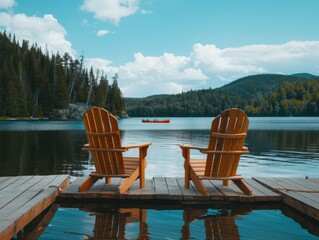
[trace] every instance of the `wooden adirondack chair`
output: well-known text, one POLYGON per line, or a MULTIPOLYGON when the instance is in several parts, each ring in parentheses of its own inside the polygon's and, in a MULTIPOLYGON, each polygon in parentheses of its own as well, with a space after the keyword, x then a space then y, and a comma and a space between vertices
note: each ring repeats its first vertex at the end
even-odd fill
MULTIPOLYGON (((235 214, 228 215, 220 214, 213 215, 209 214, 207 209, 185 209, 183 212, 183 216, 184 224, 181 231, 182 233, 182 239, 186 240, 193 239, 191 232, 191 223, 194 221, 203 221, 205 230, 205 239, 226 239, 239 240, 240 236, 238 228, 236 221, 237 218, 241 217, 241 215, 235 214)), ((243 214, 246 215, 247 213, 243 214)))
POLYGON ((145 174, 147 149, 152 144, 149 142, 131 146, 121 146, 120 132, 117 119, 112 115, 108 113, 105 109, 97 107, 93 107, 86 111, 83 118, 88 142, 83 149, 91 152, 96 171, 89 174, 89 176, 79 188, 80 192, 88 191, 93 186, 95 182, 104 177, 106 184, 111 183, 111 178, 125 178, 118 188, 118 193, 122 193, 126 192, 136 179, 140 178, 140 188, 144 188, 145 180, 145 174), (139 148, 139 157, 126 157, 122 154, 132 148, 139 148))
POLYGON ((101 212, 97 212, 93 215, 95 215, 94 234, 94 236, 88 238, 93 240, 112 239, 127 239, 127 233, 131 233, 132 230, 128 231, 126 229, 126 225, 130 223, 136 223, 135 225, 138 230, 136 234, 136 239, 148 239, 148 226, 146 222, 147 214, 147 210, 145 209, 132 208, 128 209, 123 209, 111 208, 113 209, 108 209, 101 212))
POLYGON ((209 143, 207 148, 195 147, 187 144, 181 144, 182 154, 185 160, 184 164, 185 172, 185 187, 189 189, 190 181, 191 179, 195 185, 203 195, 208 195, 207 190, 202 181, 203 180, 222 180, 224 185, 228 187, 228 180, 232 180, 238 187, 241 191, 248 195, 252 195, 252 192, 243 180, 242 176, 236 174, 241 154, 248 153, 248 148, 243 146, 248 128, 249 120, 246 114, 241 109, 228 109, 223 112, 212 121, 210 137, 209 143), (206 159, 199 160, 191 159, 190 150, 199 150, 201 153, 206 154, 206 159))

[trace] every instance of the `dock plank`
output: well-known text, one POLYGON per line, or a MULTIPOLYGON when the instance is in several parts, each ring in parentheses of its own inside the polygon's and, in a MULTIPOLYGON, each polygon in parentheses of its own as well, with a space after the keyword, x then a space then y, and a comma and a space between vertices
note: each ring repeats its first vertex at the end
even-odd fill
POLYGON ((299 178, 288 179, 282 178, 275 178, 283 181, 288 180, 292 183, 290 184, 294 184, 303 190, 307 190, 317 192, 319 193, 319 187, 318 183, 317 183, 311 179, 299 178))
POLYGON ((255 200, 258 201, 266 201, 264 202, 273 201, 279 201, 281 200, 281 196, 277 193, 274 192, 252 179, 245 179, 245 181, 249 186, 252 190, 252 194, 255 196, 255 200))
POLYGON ((165 178, 161 177, 157 177, 152 180, 154 180, 155 198, 158 199, 165 199, 169 200, 170 196, 169 192, 165 178))
POLYGON ((145 182, 145 187, 142 191, 141 189, 141 200, 146 199, 153 199, 155 198, 155 194, 154 181, 153 179, 146 179, 145 182))
POLYGON ((82 198, 81 194, 79 192, 79 187, 83 182, 86 178, 84 177, 77 177, 76 179, 69 184, 67 188, 66 188, 60 193, 59 197, 63 198, 65 196, 69 196, 71 198, 82 198))
POLYGON ((224 186, 222 182, 223 181, 212 181, 210 180, 215 186, 219 191, 220 192, 224 195, 224 200, 227 201, 240 201, 241 197, 244 196, 246 195, 244 194, 234 185, 232 181, 229 181, 229 186, 224 186))
POLYGON ((60 191, 68 185, 69 175, 51 175, 49 176, 26 176, 20 177, 17 181, 13 181, 11 185, 9 185, 1 190, 0 193, 3 197, 3 193, 9 193, 5 198, 1 198, 0 218, 0 239, 10 239, 43 211, 54 202, 60 191), (16 185, 20 182, 20 186, 16 185))
POLYGON ((42 176, 26 176, 14 182, 9 186, 1 190, 0 195, 0 209, 1 209, 8 205, 13 201, 31 189, 32 192, 32 187, 38 183, 39 183, 46 177, 42 176))
POLYGON ((0 193, 0 209, 6 204, 5 200, 8 199, 12 199, 8 197, 10 194, 13 198, 14 196, 12 195, 18 195, 25 190, 25 186, 26 187, 31 183, 27 183, 32 179, 32 176, 24 176, 14 181, 9 185, 4 186, 1 190, 0 193))
POLYGON ((196 188, 192 182, 191 181, 190 188, 185 188, 184 183, 184 178, 176 178, 177 182, 181 190, 183 198, 183 201, 198 201, 200 200, 202 196, 201 194, 196 188))
POLYGON ((109 185, 105 185, 104 181, 96 182, 97 186, 93 186, 88 192, 82 193, 78 192, 78 187, 85 178, 81 178, 81 180, 77 179, 64 191, 60 194, 59 198, 89 198, 93 199, 104 198, 145 200, 158 199, 162 200, 191 201, 238 201, 243 202, 268 201, 280 201, 281 197, 280 196, 259 183, 251 179, 248 181, 253 191, 253 196, 248 196, 242 193, 234 183, 231 180, 228 187, 222 185, 222 181, 213 181, 205 180, 203 181, 208 190, 208 196, 203 196, 198 190, 192 181, 190 183, 190 188, 186 189, 184 185, 184 178, 158 177, 151 179, 146 179, 146 184, 144 189, 140 189, 138 180, 131 186, 127 192, 120 195, 116 194, 116 188, 120 183, 113 182, 109 185))
MULTIPOLYGON (((146 179, 146 185, 144 189, 140 189, 138 180, 135 182, 127 192, 120 195, 116 194, 116 191, 109 191, 111 186, 107 186, 95 197, 100 198, 104 197, 109 198, 126 200, 130 200, 178 201, 182 203, 187 202, 193 203, 200 202, 216 202, 220 201, 248 203, 257 202, 284 202, 296 209, 316 219, 316 215, 319 215, 319 198, 317 179, 281 178, 271 178, 254 177, 250 179, 244 179, 253 192, 251 196, 246 195, 231 181, 229 181, 229 186, 223 186, 222 181, 212 181, 208 180, 202 181, 208 190, 208 196, 203 196, 197 189, 192 181, 190 183, 190 188, 186 189, 184 185, 184 178, 160 177, 156 177, 152 179, 146 179), (301 191, 286 191, 287 188, 301 191)), ((60 198, 87 198, 89 193, 83 194, 77 192, 78 190, 71 184, 70 188, 61 193, 60 198), (70 189, 76 189, 74 192, 70 189)))
POLYGON ((56 176, 50 175, 52 176, 42 177, 33 177, 33 181, 31 181, 31 180, 27 182, 28 184, 22 184, 22 187, 26 187, 22 193, 21 191, 19 195, 8 195, 7 199, 8 201, 6 205, 2 208, 1 214, 1 218, 7 218, 7 214, 11 214, 15 209, 19 209, 23 207, 28 202, 33 200, 34 196, 36 196, 42 192, 45 188, 49 186, 49 184, 53 181, 56 176), (30 183, 31 183, 33 184, 31 186, 30 183))
POLYGON ((181 188, 180 187, 176 179, 177 178, 165 178, 166 182, 170 197, 171 200, 179 200, 181 198, 182 194, 181 188))
POLYGON ((153 179, 145 179, 145 185, 143 189, 142 190, 139 186, 139 181, 136 181, 128 191, 127 194, 123 194, 127 199, 144 200, 149 200, 154 199, 155 195, 155 192, 153 179))
POLYGON ((118 188, 120 185, 124 180, 125 179, 119 178, 116 178, 112 179, 112 184, 107 184, 103 183, 104 185, 104 187, 101 193, 100 194, 100 198, 123 198, 123 196, 118 194, 118 188))
POLYGON ((278 178, 253 178, 257 181, 267 186, 272 190, 277 192, 282 195, 283 201, 286 204, 292 207, 318 221, 319 221, 319 205, 317 197, 318 193, 307 192, 310 187, 303 187, 298 183, 298 180, 292 181, 290 179, 278 178))
POLYGON ((243 194, 231 180, 228 187, 222 185, 222 181, 213 181, 205 180, 204 185, 209 189, 209 196, 202 196, 191 181, 189 189, 184 188, 184 178, 160 177, 146 180, 145 188, 139 189, 139 181, 135 182, 125 194, 117 194, 117 187, 121 184, 121 179, 112 179, 112 184, 107 184, 102 180, 98 181, 91 189, 83 193, 79 193, 79 186, 85 179, 85 177, 76 178, 67 188, 69 176, 65 175, 54 175, 52 176, 32 176, 10 177, 0 178, 0 197, 0 217, 0 239, 10 239, 28 223, 54 202, 57 197, 61 199, 75 199, 79 200, 84 199, 108 199, 128 201, 133 200, 171 201, 188 202, 194 204, 198 202, 222 202, 222 201, 243 203, 248 202, 270 202, 281 201, 318 221, 319 221, 319 192, 318 179, 255 177, 245 180, 252 190, 253 194, 250 196, 243 194))
POLYGON ((208 191, 208 195, 209 195, 208 199, 216 201, 223 200, 225 200, 226 195, 221 191, 220 190, 218 186, 218 181, 206 180, 204 180, 203 183, 206 188, 208 191))
POLYGON ((1 177, 0 180, 1 178, 0 185, 0 191, 8 186, 10 186, 12 183, 16 181, 20 178, 22 177, 20 176, 18 177, 1 177))

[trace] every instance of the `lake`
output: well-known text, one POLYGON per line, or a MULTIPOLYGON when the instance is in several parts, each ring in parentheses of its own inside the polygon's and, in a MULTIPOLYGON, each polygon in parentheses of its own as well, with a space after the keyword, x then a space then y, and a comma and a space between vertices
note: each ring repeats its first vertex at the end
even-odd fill
MULTIPOLYGON (((37 174, 70 174, 72 181, 75 177, 86 175, 94 168, 87 152, 81 151, 82 146, 87 142, 82 121, 0 121, 0 176, 28 175, 37 174)), ((236 229, 231 239, 240 239, 248 239, 252 236, 256 239, 317 239, 316 234, 287 216, 297 214, 290 210, 284 210, 280 207, 263 206, 259 208, 255 206, 245 210, 234 208, 228 205, 219 207, 210 206, 200 209, 168 209, 158 210, 150 208, 143 208, 146 212, 147 238, 152 239, 201 239, 205 238, 206 225, 227 224, 232 228, 236 229), (273 227, 276 231, 268 232, 273 227)), ((319 161, 319 118, 298 117, 269 117, 257 118, 251 117, 249 129, 245 144, 249 149, 251 153, 242 156, 238 170, 244 177, 259 176, 276 177, 318 177, 319 161)), ((178 143, 190 143, 197 146, 206 146, 208 142, 210 125, 213 118, 171 118, 170 124, 141 123, 141 117, 119 120, 123 145, 145 142, 154 142, 148 150, 146 176, 150 178, 159 176, 166 177, 183 177, 184 173, 182 156, 178 143)), ((112 206, 108 208, 102 208, 89 206, 85 209, 71 206, 60 206, 55 210, 53 219, 43 232, 39 239, 94 239, 97 224, 105 224, 105 219, 111 218, 126 219, 125 238, 137 238, 141 222, 130 216, 140 209, 133 205, 133 210, 124 206, 112 206)))

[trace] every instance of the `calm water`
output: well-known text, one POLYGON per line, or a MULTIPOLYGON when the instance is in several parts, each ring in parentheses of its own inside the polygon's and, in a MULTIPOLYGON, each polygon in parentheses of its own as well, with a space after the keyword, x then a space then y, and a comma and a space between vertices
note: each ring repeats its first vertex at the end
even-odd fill
MULTIPOLYGON (((53 218, 42 234, 40 239, 96 239, 110 232, 107 228, 96 227, 102 225, 107 226, 106 219, 121 219, 121 227, 125 226, 125 238, 132 239, 138 238, 140 225, 144 226, 142 233, 150 239, 199 239, 210 238, 208 226, 227 225, 233 235, 229 239, 253 239, 270 239, 317 239, 318 232, 309 233, 309 227, 312 223, 306 220, 301 221, 309 223, 301 225, 296 219, 294 211, 265 207, 249 209, 244 212, 226 206, 187 210, 183 209, 157 210, 150 208, 146 209, 146 218, 144 222, 132 217, 139 209, 131 210, 116 206, 109 208, 75 208, 71 206, 63 206, 54 211, 53 218)), ((0 176, 40 174, 54 174, 67 173, 73 177, 87 175, 93 168, 92 164, 87 153, 80 150, 86 139, 82 121, 0 121, 0 176)), ((250 118, 250 126, 245 146, 249 147, 250 154, 242 156, 238 172, 246 177, 256 176, 311 177, 318 177, 319 161, 319 118, 250 118)), ((132 118, 119 121, 120 125, 123 145, 150 141, 154 144, 148 149, 146 177, 151 178, 155 176, 182 177, 184 173, 182 156, 178 144, 183 143, 190 143, 197 146, 207 146, 210 126, 212 118, 171 118, 171 124, 142 124, 140 118, 132 118)))

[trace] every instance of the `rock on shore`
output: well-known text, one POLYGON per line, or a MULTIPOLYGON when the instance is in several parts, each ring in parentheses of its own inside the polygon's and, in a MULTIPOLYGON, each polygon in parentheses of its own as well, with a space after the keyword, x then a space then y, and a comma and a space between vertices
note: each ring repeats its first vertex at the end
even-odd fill
POLYGON ((85 104, 74 104, 70 103, 68 108, 64 109, 55 109, 52 113, 50 117, 50 119, 65 120, 78 120, 82 119, 83 114, 86 110, 87 108, 85 104))
MULTIPOLYGON (((85 103, 80 103, 74 104, 70 103, 68 107, 69 108, 61 109, 55 109, 50 116, 50 119, 61 120, 81 120, 85 111, 91 106, 87 107, 85 103)), ((122 116, 117 116, 117 118, 129 118, 128 114, 125 112, 124 112, 120 115, 122 116)))

